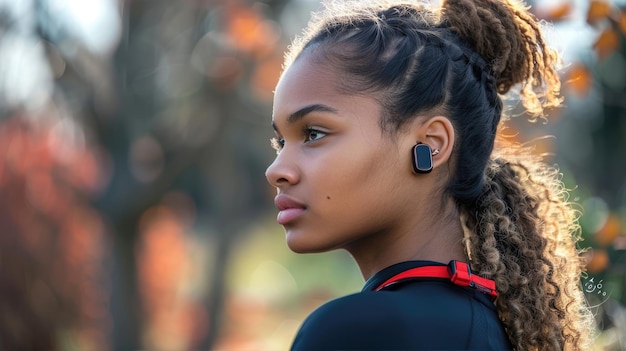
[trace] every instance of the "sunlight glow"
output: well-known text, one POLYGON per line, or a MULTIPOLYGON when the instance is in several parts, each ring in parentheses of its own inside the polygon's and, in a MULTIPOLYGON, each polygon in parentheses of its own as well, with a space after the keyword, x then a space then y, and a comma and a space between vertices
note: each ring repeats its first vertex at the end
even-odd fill
POLYGON ((60 21, 60 25, 68 31, 68 34, 82 42, 90 51, 99 54, 106 54, 111 52, 117 45, 121 32, 121 23, 117 1, 111 0, 92 0, 88 1, 78 0, 47 0, 47 3, 50 17, 60 21))

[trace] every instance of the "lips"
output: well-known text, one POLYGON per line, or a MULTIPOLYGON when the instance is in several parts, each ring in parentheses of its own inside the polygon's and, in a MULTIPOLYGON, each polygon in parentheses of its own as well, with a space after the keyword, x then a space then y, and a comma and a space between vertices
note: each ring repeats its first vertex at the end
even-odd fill
POLYGON ((306 208, 303 204, 290 197, 286 195, 277 195, 274 201, 275 206, 279 211, 277 218, 277 222, 282 225, 284 225, 295 220, 303 213, 306 208))

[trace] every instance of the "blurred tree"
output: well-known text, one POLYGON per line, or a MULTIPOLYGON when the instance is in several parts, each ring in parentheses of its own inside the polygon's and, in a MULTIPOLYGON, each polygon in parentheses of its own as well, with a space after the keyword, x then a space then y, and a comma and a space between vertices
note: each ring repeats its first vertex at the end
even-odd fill
POLYGON ((54 79, 65 71, 65 62, 44 35, 40 2, 0 2, 0 156, 0 276, 0 350, 105 350, 109 348, 108 337, 109 325, 106 274, 104 263, 108 257, 108 242, 104 235, 106 225, 93 203, 106 178, 106 169, 101 166, 99 148, 86 140, 78 121, 70 117, 70 101, 55 93, 54 79))
POLYGON ((208 311, 208 332, 193 348, 210 348, 218 334, 224 298, 224 275, 232 247, 242 229, 254 222, 257 215, 267 208, 266 193, 268 189, 263 178, 264 160, 268 159, 269 151, 264 152, 268 132, 259 132, 259 127, 266 126, 269 114, 268 97, 280 67, 275 50, 280 38, 277 26, 266 17, 272 14, 268 6, 234 1, 219 4, 210 2, 174 2, 162 1, 130 1, 125 6, 123 38, 114 60, 119 104, 116 110, 96 116, 98 139, 111 154, 115 171, 108 190, 99 205, 115 225, 114 234, 119 265, 116 271, 121 279, 117 295, 116 348, 124 349, 135 348, 142 343, 136 339, 142 332, 141 314, 135 309, 142 305, 138 299, 135 250, 138 242, 137 224, 143 213, 174 189, 190 194, 198 209, 199 224, 207 233, 215 233, 214 248, 215 255, 206 272, 212 279, 204 306, 208 311))
MULTIPOLYGON (((91 174, 94 180, 106 179, 105 188, 96 194, 93 203, 103 217, 112 239, 112 293, 110 301, 113 324, 112 349, 162 348, 154 319, 162 303, 154 300, 156 283, 165 271, 156 268, 181 269, 170 257, 184 257, 188 252, 184 243, 188 238, 173 225, 163 225, 164 230, 141 229, 142 218, 153 217, 155 223, 173 223, 166 211, 155 211, 154 206, 177 193, 190 200, 197 212, 196 221, 184 231, 194 230, 212 237, 213 247, 205 249, 214 254, 204 269, 211 279, 196 307, 207 312, 196 314, 192 322, 209 329, 191 332, 195 339, 181 348, 211 348, 219 329, 224 296, 224 282, 231 249, 241 234, 269 205, 263 171, 272 154, 266 142, 270 132, 269 123, 271 92, 280 70, 282 47, 279 27, 271 18, 279 14, 286 1, 274 1, 254 4, 243 1, 126 1, 121 9, 121 41, 113 54, 84 39, 71 18, 77 6, 44 0, 35 0, 4 6, 15 13, 3 19, 2 26, 28 26, 33 33, 14 42, 44 49, 23 55, 28 59, 37 58, 42 71, 39 76, 23 75, 22 82, 35 82, 23 89, 28 95, 15 97, 15 91, 3 89, 3 112, 8 116, 22 106, 34 108, 37 85, 47 94, 38 108, 48 108, 47 101, 57 110, 68 130, 96 145, 97 162, 102 176, 91 174)), ((101 28, 101 39, 119 31, 115 20, 101 28)), ((27 70, 25 62, 16 62, 16 67, 27 70)), ((170 285, 180 284, 174 273, 170 285)), ((93 7, 111 2, 93 1, 93 7)), ((16 83, 5 77, 3 85, 16 83)), ((5 35, 0 44, 11 43, 5 35)), ((37 110, 37 117, 49 111, 37 110)))
POLYGON ((98 204, 113 224, 118 278, 113 302, 118 302, 114 312, 116 349, 130 349, 155 342, 137 340, 147 326, 141 319, 150 317, 148 307, 139 300, 136 253, 138 242, 138 224, 144 213, 173 190, 189 194, 195 203, 198 213, 196 225, 208 234, 214 233, 214 256, 206 269, 211 279, 203 305, 207 312, 208 332, 190 348, 210 349, 219 331, 225 291, 224 282, 232 246, 236 243, 243 229, 252 224, 267 207, 266 197, 268 189, 262 174, 270 154, 267 144, 270 93, 280 71, 280 31, 270 17, 276 14, 273 7, 258 3, 252 4, 243 1, 205 2, 136 1, 127 2, 124 11, 122 41, 114 59, 118 104, 116 110, 95 111, 97 124, 93 127, 99 141, 109 151, 115 171, 108 190, 98 204), (143 306, 144 314, 137 313, 138 306, 143 306), (261 126, 267 131, 259 133, 261 126))

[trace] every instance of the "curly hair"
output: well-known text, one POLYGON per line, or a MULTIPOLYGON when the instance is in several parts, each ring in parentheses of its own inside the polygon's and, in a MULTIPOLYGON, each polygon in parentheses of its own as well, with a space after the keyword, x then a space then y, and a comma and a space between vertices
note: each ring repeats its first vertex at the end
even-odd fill
POLYGON ((577 210, 567 202, 567 191, 560 180, 558 170, 542 163, 540 158, 531 156, 533 151, 502 141, 506 146, 497 147, 485 173, 485 183, 482 194, 473 208, 462 208, 464 225, 468 232, 466 238, 472 257, 472 267, 481 275, 492 277, 496 282, 500 295, 496 303, 500 318, 506 327, 511 342, 519 350, 579 350, 589 346, 593 321, 580 288, 580 277, 585 262, 577 252, 576 243, 579 238, 579 228, 577 224, 577 210))
POLYGON ((436 114, 446 115, 454 125, 456 137, 450 177, 444 191, 457 203, 472 268, 481 275, 496 280, 499 294, 496 307, 512 344, 516 350, 581 350, 589 346, 593 321, 580 286, 580 276, 585 266, 575 246, 580 238, 577 222, 577 212, 567 200, 567 193, 560 180, 558 171, 549 167, 527 150, 496 138, 501 122, 503 106, 501 96, 519 84, 521 101, 532 116, 541 116, 545 108, 560 105, 559 54, 546 45, 540 24, 522 3, 511 0, 444 0, 441 9, 431 9, 421 2, 381 1, 345 1, 327 2, 324 10, 316 14, 303 34, 295 40, 286 56, 284 69, 306 52, 311 60, 331 66, 340 74, 341 89, 347 93, 366 94, 376 99, 384 109, 380 123, 383 130, 397 133, 410 120, 436 114))

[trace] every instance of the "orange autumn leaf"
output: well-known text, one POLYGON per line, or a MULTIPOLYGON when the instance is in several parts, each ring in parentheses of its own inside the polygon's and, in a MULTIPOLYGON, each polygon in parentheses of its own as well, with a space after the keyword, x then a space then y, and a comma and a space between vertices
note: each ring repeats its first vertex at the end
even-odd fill
POLYGON ((609 262, 609 258, 608 253, 604 250, 593 250, 589 256, 590 256, 586 266, 588 273, 597 273, 602 271, 608 266, 609 262))
POLYGON ((609 54, 615 51, 619 48, 619 39, 617 34, 614 29, 610 28, 606 28, 600 35, 596 41, 593 46, 601 60, 605 58, 609 54))
POLYGON ((278 39, 278 34, 271 22, 264 18, 262 14, 253 7, 239 6, 234 6, 228 9, 226 31, 229 37, 238 49, 248 53, 262 55, 272 50, 278 39))
POLYGON ((555 21, 559 21, 564 19, 572 13, 573 7, 572 3, 567 2, 548 8, 545 12, 541 17, 545 19, 553 22, 555 21))
POLYGON ((567 88, 577 95, 582 97, 587 95, 593 83, 593 77, 589 69, 585 65, 581 64, 574 64, 568 71, 565 78, 567 88))
POLYGON ((610 3, 604 1, 596 0, 592 0, 590 4, 587 15, 587 21, 589 24, 593 24, 608 17, 611 11, 611 7, 610 3))
POLYGON ((232 10, 233 14, 229 20, 227 30, 229 35, 236 40, 237 44, 247 49, 254 47, 257 43, 258 39, 258 29, 261 25, 263 19, 255 12, 245 7, 242 7, 232 10))
POLYGON ((618 218, 614 215, 610 215, 607 220, 605 224, 595 235, 595 240, 599 245, 606 246, 612 244, 615 239, 619 234, 620 228, 620 223, 618 218))

